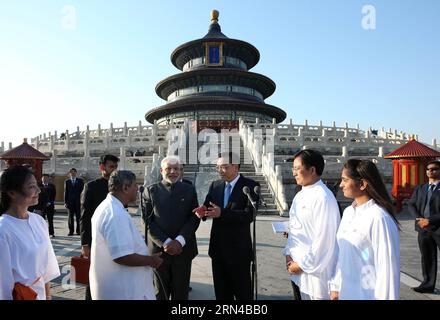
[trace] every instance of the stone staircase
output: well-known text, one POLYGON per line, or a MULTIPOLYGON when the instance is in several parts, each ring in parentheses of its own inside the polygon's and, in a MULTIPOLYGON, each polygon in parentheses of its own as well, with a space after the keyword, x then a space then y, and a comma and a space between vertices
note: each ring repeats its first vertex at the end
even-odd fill
MULTIPOLYGON (((196 188, 199 199, 199 203, 202 203, 208 191, 209 185, 213 181, 219 178, 214 164, 186 164, 184 167, 184 178, 192 181, 196 188)), ((262 197, 266 203, 266 207, 260 205, 258 214, 263 215, 279 215, 279 213, 274 198, 270 192, 267 182, 262 174, 257 174, 253 164, 242 164, 240 167, 240 173, 246 177, 254 180, 260 183, 261 189, 260 189, 262 197)), ((240 152, 240 161, 244 163, 244 149, 241 145, 240 152)))
POLYGON ((257 174, 253 165, 245 164, 246 165, 241 165, 240 169, 240 173, 241 173, 246 177, 252 179, 256 181, 260 184, 261 188, 261 195, 263 199, 266 203, 266 207, 260 205, 258 214, 263 215, 278 215, 279 213, 276 206, 274 198, 270 192, 270 191, 264 176, 261 174, 257 174))

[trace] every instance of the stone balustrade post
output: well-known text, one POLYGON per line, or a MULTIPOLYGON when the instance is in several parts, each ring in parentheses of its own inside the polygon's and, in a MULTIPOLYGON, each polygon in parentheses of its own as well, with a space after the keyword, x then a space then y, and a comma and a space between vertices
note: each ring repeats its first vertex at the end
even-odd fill
POLYGON ((153 145, 156 144, 157 139, 158 127, 157 120, 154 120, 153 126, 152 129, 152 135, 151 140, 153 145))
POLYGON ((340 156, 344 157, 344 158, 348 156, 347 147, 348 146, 342 146, 342 155, 340 156))
POLYGON ((118 167, 119 170, 125 170, 126 166, 126 158, 125 147, 123 146, 121 147, 120 148, 120 161, 118 167))
POLYGON ((384 150, 383 146, 380 146, 379 149, 378 157, 381 158, 385 157, 384 156, 384 150))
POLYGON ((268 165, 271 170, 275 169, 274 168, 274 162, 275 164, 274 157, 274 153, 270 152, 268 154, 267 152, 268 165))
MULTIPOLYGON (((51 170, 52 174, 56 174, 57 170, 57 165, 56 167, 58 155, 57 154, 57 150, 53 150, 52 153, 52 157, 50 161, 51 161, 51 170)), ((63 174, 65 174, 64 172, 63 174)))
POLYGON ((110 143, 109 139, 110 141, 110 134, 108 130, 106 132, 105 130, 104 142, 104 146, 106 150, 109 148, 110 143))
POLYGON ((65 136, 66 140, 65 138, 65 143, 64 148, 66 151, 70 149, 70 137, 69 132, 70 131, 66 130, 65 136))

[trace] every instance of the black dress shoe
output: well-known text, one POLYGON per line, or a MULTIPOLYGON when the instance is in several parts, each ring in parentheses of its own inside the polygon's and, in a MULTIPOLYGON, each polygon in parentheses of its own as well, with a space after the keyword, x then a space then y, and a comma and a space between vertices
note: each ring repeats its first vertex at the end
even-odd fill
POLYGON ((416 292, 421 293, 433 293, 434 291, 434 289, 433 288, 419 287, 413 287, 415 288, 411 288, 416 292))
POLYGON ((80 235, 79 231, 78 233, 77 231, 76 235, 80 235))
POLYGON ((49 235, 53 238, 56 236, 53 234, 49 235))
POLYGON ((73 236, 73 233, 69 233, 68 236, 73 236))

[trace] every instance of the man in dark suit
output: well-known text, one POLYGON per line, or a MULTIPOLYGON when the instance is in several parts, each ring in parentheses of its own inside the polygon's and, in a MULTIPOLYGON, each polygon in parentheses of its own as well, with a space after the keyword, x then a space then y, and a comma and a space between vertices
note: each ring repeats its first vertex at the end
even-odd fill
POLYGON ((145 218, 147 243, 152 253, 162 252, 163 264, 157 269, 160 279, 155 274, 156 295, 158 299, 187 300, 189 288, 192 260, 198 253, 197 244, 195 234, 200 222, 191 211, 198 207, 197 195, 193 186, 180 181, 180 162, 178 157, 168 156, 161 161, 161 172, 163 180, 146 188, 145 196, 145 210, 143 214, 145 218))
POLYGON ((192 181, 188 180, 189 179, 184 178, 184 166, 185 165, 181 164, 180 169, 180 181, 182 182, 190 185, 193 186, 193 185, 192 181))
POLYGON ((69 172, 70 178, 66 180, 64 184, 64 205, 68 212, 68 222, 69 232, 68 236, 73 236, 75 228, 74 225, 74 219, 76 219, 76 234, 80 236, 80 202, 81 192, 83 191, 84 183, 82 179, 77 177, 77 171, 75 168, 71 168, 69 172))
POLYGON ((250 263, 253 259, 253 253, 250 229, 250 225, 253 220, 253 208, 248 198, 243 192, 243 188, 247 185, 254 200, 257 200, 257 196, 254 192, 254 188, 259 185, 256 181, 246 178, 239 173, 239 157, 235 154, 231 152, 221 154, 217 162, 217 170, 221 179, 213 182, 210 187, 203 206, 193 210, 199 218, 213 217, 209 247, 209 255, 212 260, 212 268, 215 294, 217 300, 251 300, 253 296, 251 285, 250 263))
POLYGON ((48 174, 42 174, 42 181, 40 185, 41 192, 39 196, 39 200, 38 207, 41 211, 43 215, 43 217, 47 217, 49 229, 49 236, 55 237, 53 221, 54 214, 55 212, 54 205, 56 194, 56 189, 54 185, 50 182, 50 178, 48 174))
POLYGON ((424 293, 433 292, 435 288, 437 269, 437 248, 440 248, 440 170, 440 161, 435 160, 429 162, 426 167, 426 172, 429 179, 428 183, 416 187, 408 205, 409 211, 416 217, 415 228, 418 233, 418 241, 421 254, 422 269, 423 275, 423 280, 419 287, 413 288, 414 291, 424 293))
MULTIPOLYGON (((113 155, 108 154, 100 157, 99 165, 99 169, 101 173, 101 177, 85 184, 84 189, 81 195, 81 216, 80 221, 81 241, 82 249, 81 253, 83 257, 90 258, 90 250, 92 242, 91 229, 91 220, 94 212, 101 202, 106 198, 109 191, 108 187, 108 183, 110 176, 113 171, 117 170, 118 166, 119 158, 113 155)), ((86 286, 86 300, 91 300, 90 287, 86 286)))

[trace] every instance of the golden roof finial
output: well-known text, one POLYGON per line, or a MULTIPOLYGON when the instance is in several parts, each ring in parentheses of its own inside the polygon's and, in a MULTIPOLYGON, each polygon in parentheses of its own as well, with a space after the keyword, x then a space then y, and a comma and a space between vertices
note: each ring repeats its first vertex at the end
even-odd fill
POLYGON ((211 22, 215 22, 217 23, 218 21, 219 13, 220 12, 216 10, 212 10, 211 13, 211 22))

